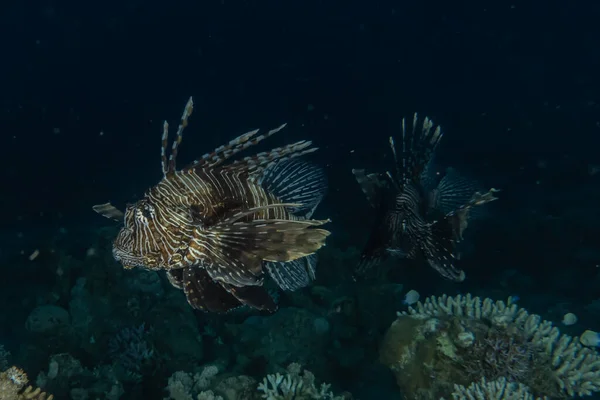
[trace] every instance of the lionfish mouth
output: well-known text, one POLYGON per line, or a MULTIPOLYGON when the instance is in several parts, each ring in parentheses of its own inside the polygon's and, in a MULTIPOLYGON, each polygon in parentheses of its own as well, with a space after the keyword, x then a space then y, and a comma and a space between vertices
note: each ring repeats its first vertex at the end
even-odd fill
POLYGON ((124 268, 131 268, 140 266, 144 266, 142 257, 133 256, 125 250, 119 248, 113 245, 113 251, 112 251, 114 259, 122 264, 124 268))

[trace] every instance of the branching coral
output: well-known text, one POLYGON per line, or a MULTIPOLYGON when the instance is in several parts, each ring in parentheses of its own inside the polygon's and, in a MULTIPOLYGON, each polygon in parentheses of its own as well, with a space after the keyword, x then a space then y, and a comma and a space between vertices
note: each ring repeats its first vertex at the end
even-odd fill
POLYGON ((155 366, 156 356, 154 347, 151 338, 151 331, 146 330, 145 325, 141 324, 138 328, 127 328, 122 330, 109 340, 109 353, 116 365, 122 368, 125 374, 124 379, 133 382, 138 382, 142 380, 142 376, 151 371, 155 366))
POLYGON ((389 329, 382 345, 380 359, 395 372, 399 385, 413 398, 437 398, 450 395, 453 384, 467 385, 482 378, 496 379, 502 376, 508 380, 528 386, 534 395, 563 398, 587 395, 600 390, 600 355, 592 349, 586 348, 569 336, 560 334, 557 328, 537 315, 530 314, 510 301, 506 302, 483 299, 469 295, 450 297, 445 295, 440 297, 431 297, 402 313, 389 329), (410 380, 404 377, 412 374, 410 380))
POLYGON ((455 385, 455 390, 452 394, 453 400, 543 400, 540 398, 536 398, 530 393, 529 388, 524 385, 507 381, 504 377, 497 380, 488 382, 484 377, 478 383, 472 383, 468 388, 460 385, 455 385))
POLYGON ((38 388, 34 388, 31 386, 24 387, 28 384, 28 378, 26 373, 17 367, 12 367, 0 373, 0 400, 53 400, 53 396, 43 392, 38 388))
POLYGON ((193 375, 192 374, 181 371, 174 373, 169 379, 167 389, 169 396, 167 399, 180 400, 193 400, 193 393, 197 393, 197 400, 222 400, 221 396, 217 396, 211 391, 209 389, 215 377, 219 372, 216 366, 211 365, 203 368, 202 371, 193 375))
POLYGON ((262 398, 269 400, 323 400, 327 399, 336 400, 343 400, 344 398, 340 396, 334 396, 329 389, 331 385, 323 383, 318 389, 315 383, 315 376, 310 372, 302 369, 300 365, 296 363, 292 363, 287 368, 288 374, 284 376, 279 373, 268 375, 258 387, 258 391, 263 392, 262 398))
POLYGON ((509 381, 528 381, 531 377, 536 362, 535 353, 535 346, 518 333, 510 334, 505 331, 492 329, 486 333, 486 337, 475 341, 469 350, 470 354, 463 365, 467 373, 475 380, 483 375, 486 379, 492 379, 505 378, 509 381))

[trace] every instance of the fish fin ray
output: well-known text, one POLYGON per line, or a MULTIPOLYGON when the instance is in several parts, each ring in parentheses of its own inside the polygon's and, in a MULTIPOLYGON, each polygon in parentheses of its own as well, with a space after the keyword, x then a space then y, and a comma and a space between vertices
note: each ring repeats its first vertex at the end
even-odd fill
POLYGON ((221 167, 222 171, 242 174, 259 179, 261 174, 272 165, 278 162, 289 160, 311 153, 319 149, 312 146, 312 141, 300 141, 288 145, 276 148, 266 152, 263 152, 234 161, 227 165, 221 167))
POLYGON ((240 307, 242 303, 219 283, 211 279, 206 270, 196 267, 188 267, 183 269, 182 275, 183 289, 189 304, 195 309, 211 312, 219 312, 224 313, 240 307))
POLYGON ((254 266, 249 268, 249 265, 240 266, 239 268, 232 268, 227 265, 221 265, 216 263, 212 263, 204 266, 211 278, 216 281, 239 287, 244 286, 252 286, 261 285, 263 281, 262 275, 262 271, 254 266))
POLYGON ((327 190, 327 179, 323 169, 313 164, 293 159, 275 163, 266 168, 258 182, 269 192, 275 195, 284 203, 297 203, 302 206, 287 208, 294 215, 307 219, 311 218, 315 210, 322 200, 327 190))
MULTIPOLYGON (((430 118, 425 117, 420 121, 416 112, 413 116, 412 123, 407 124, 405 119, 402 120, 402 142, 401 157, 395 156, 397 173, 395 178, 401 185, 407 182, 419 183, 422 176, 434 154, 436 149, 442 138, 443 134, 440 126, 434 124, 430 118)), ((393 138, 389 138, 393 154, 396 154, 393 138)))
POLYGON ((481 217, 483 214, 478 206, 481 206, 498 199, 495 195, 500 190, 492 188, 484 193, 476 191, 468 201, 460 206, 456 206, 454 210, 446 214, 446 217, 451 224, 454 230, 454 236, 455 240, 459 241, 463 239, 463 234, 469 223, 472 219, 481 217))
POLYGON ((124 213, 115 207, 109 202, 103 204, 95 205, 92 208, 95 212, 106 218, 110 219, 117 222, 122 222, 124 218, 124 213))
POLYGON ((209 260, 208 264, 216 264, 218 268, 210 267, 209 272, 213 279, 237 286, 255 285, 260 284, 263 262, 287 262, 313 254, 325 244, 325 239, 331 233, 323 229, 315 228, 329 221, 306 220, 302 221, 280 220, 273 219, 269 220, 255 220, 248 222, 239 222, 219 223, 205 230, 197 230, 195 242, 209 260))
POLYGON ((207 153, 184 168, 184 170, 187 170, 199 168, 214 168, 222 164, 229 159, 248 148, 257 144, 282 130, 287 124, 283 124, 278 127, 269 131, 264 134, 257 136, 259 130, 257 129, 243 134, 233 139, 225 145, 221 146, 209 153, 207 153))
POLYGON ((456 256, 456 241, 453 226, 446 216, 441 220, 435 222, 429 226, 430 229, 429 234, 425 235, 421 243, 421 248, 426 259, 429 265, 439 273, 443 278, 461 283, 465 278, 465 272, 456 266, 457 259, 456 256))
POLYGON ((316 278, 315 271, 317 259, 316 253, 311 255, 287 262, 266 262, 265 267, 271 277, 282 290, 293 291, 306 287, 316 278))
POLYGON ((176 172, 176 160, 180 143, 182 142, 183 134, 184 129, 187 127, 189 118, 193 111, 193 105, 194 105, 192 97, 190 97, 187 102, 182 115, 180 121, 176 135, 175 140, 173 141, 169 155, 167 155, 168 151, 168 147, 169 125, 167 121, 164 121, 163 126, 163 131, 161 143, 161 163, 163 175, 165 177, 176 172))
POLYGON ((446 172, 434 190, 430 193, 430 207, 440 211, 444 214, 448 214, 459 209, 470 202, 477 191, 480 190, 480 185, 475 181, 462 176, 455 168, 447 168, 446 172))

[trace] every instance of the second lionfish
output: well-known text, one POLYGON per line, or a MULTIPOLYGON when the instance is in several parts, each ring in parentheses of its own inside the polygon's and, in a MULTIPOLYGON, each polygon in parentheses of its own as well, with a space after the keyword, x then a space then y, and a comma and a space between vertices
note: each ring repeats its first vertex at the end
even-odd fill
POLYGON ((180 170, 176 169, 176 159, 183 132, 193 109, 191 97, 186 106, 169 154, 168 149, 169 124, 164 122, 161 155, 163 177, 158 184, 148 190, 142 199, 129 205, 123 213, 108 203, 93 208, 105 217, 125 222, 113 243, 113 256, 127 268, 140 267, 152 270, 165 270, 169 280, 174 286, 183 290, 190 305, 204 311, 225 312, 242 305, 269 311, 277 310, 276 304, 262 284, 266 273, 284 290, 295 290, 309 284, 315 273, 315 252, 324 245, 329 232, 319 227, 329 220, 312 220, 311 216, 325 194, 326 179, 322 170, 296 158, 316 150, 310 141, 301 141, 234 161, 230 158, 280 131, 285 125, 259 135, 257 130, 243 134, 180 170))
POLYGON ((401 147, 398 152, 393 137, 389 139, 391 149, 395 164, 393 172, 367 174, 361 169, 354 169, 353 173, 371 205, 375 210, 375 224, 360 258, 357 272, 360 276, 391 255, 412 259, 419 257, 425 259, 429 265, 445 278, 456 281, 465 280, 465 273, 455 265, 458 257, 457 245, 462 239, 469 217, 474 212, 473 208, 497 199, 494 195, 496 188, 483 193, 479 192, 475 183, 462 177, 451 167, 442 176, 434 172, 433 157, 443 135, 440 126, 435 125, 427 116, 420 123, 416 113, 411 122, 402 121, 402 138, 401 147))

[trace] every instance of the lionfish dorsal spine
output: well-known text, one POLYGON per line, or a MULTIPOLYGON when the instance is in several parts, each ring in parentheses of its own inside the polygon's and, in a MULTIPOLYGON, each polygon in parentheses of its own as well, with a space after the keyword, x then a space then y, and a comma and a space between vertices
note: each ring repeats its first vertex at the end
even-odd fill
POLYGON ((246 157, 240 160, 237 160, 228 165, 223 167, 223 170, 233 172, 241 170, 250 175, 256 175, 261 173, 275 163, 292 159, 315 151, 319 148, 312 147, 312 141, 300 141, 292 144, 276 148, 267 152, 262 152, 252 156, 246 157))
POLYGON ((194 161, 184 169, 187 170, 201 168, 213 168, 221 164, 230 158, 248 148, 257 144, 282 130, 287 124, 283 124, 278 127, 267 132, 267 133, 257 136, 256 135, 259 131, 258 129, 245 133, 230 141, 227 145, 221 146, 210 153, 205 154, 199 159, 194 161))
POLYGON ((401 178, 402 180, 402 170, 400 166, 397 153, 396 146, 394 139, 391 135, 389 138, 389 143, 392 153, 394 162, 395 170, 395 180, 389 172, 386 173, 396 188, 402 183, 401 178))
POLYGON ((169 130, 169 125, 166 120, 163 124, 163 131, 161 145, 161 163, 163 176, 166 177, 176 171, 176 161, 179 145, 181 144, 183 136, 183 132, 187 126, 189 118, 193 111, 193 99, 191 96, 187 102, 180 120, 175 139, 173 142, 169 156, 167 159, 167 154, 169 130))

